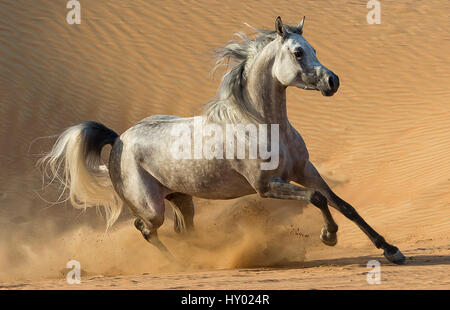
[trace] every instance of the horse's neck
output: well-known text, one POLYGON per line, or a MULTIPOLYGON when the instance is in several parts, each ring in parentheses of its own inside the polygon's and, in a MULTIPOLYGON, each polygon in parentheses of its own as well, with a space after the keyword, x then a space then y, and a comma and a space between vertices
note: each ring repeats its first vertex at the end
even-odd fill
POLYGON ((261 121, 267 124, 279 124, 282 129, 289 125, 287 117, 286 102, 286 89, 272 74, 272 68, 275 57, 275 47, 276 42, 272 42, 258 55, 249 69, 247 77, 247 87, 248 95, 261 121))

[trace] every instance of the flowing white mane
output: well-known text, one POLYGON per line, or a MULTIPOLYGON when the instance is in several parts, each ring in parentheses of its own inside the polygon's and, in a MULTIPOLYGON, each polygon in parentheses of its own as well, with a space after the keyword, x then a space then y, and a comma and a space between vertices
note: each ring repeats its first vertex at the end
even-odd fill
MULTIPOLYGON (((246 25, 257 32, 257 35, 252 39, 248 37, 245 33, 239 33, 235 34, 241 40, 234 40, 229 42, 223 47, 216 49, 217 61, 213 71, 222 66, 228 66, 231 64, 235 64, 231 70, 226 73, 223 77, 215 99, 205 105, 205 114, 210 121, 228 121, 234 123, 244 120, 249 121, 258 121, 254 113, 251 103, 245 98, 244 89, 245 88, 248 68, 250 68, 255 58, 265 46, 277 38, 276 31, 261 30, 252 27, 247 24, 246 25)), ((286 29, 291 32, 295 32, 299 33, 301 30, 294 26, 285 25, 286 29)))

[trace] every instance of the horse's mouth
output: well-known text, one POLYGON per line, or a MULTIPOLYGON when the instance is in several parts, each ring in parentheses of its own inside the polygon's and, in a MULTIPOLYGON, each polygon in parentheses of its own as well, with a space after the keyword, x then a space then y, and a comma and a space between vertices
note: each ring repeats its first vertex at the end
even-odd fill
POLYGON ((333 96, 336 92, 337 91, 329 90, 321 90, 322 95, 325 96, 333 96))
POLYGON ((316 86, 310 85, 304 85, 306 84, 300 86, 296 86, 305 90, 319 90, 316 86))

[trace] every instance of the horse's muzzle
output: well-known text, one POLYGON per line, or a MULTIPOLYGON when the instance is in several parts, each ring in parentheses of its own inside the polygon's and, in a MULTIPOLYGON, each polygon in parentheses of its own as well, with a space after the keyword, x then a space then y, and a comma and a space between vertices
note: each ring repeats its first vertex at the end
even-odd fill
POLYGON ((320 89, 323 96, 330 96, 334 95, 337 91, 340 85, 338 76, 333 73, 333 72, 328 70, 325 76, 323 77, 320 89))

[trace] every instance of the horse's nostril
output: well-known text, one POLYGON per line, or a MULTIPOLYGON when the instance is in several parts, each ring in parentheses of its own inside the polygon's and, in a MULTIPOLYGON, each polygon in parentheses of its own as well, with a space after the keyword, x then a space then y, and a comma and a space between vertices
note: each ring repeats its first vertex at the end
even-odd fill
POLYGON ((331 75, 328 80, 328 83, 331 89, 335 88, 334 87, 333 77, 331 75))
POLYGON ((329 76, 328 81, 329 87, 333 90, 337 90, 337 89, 339 86, 339 81, 337 76, 333 74, 329 76))

